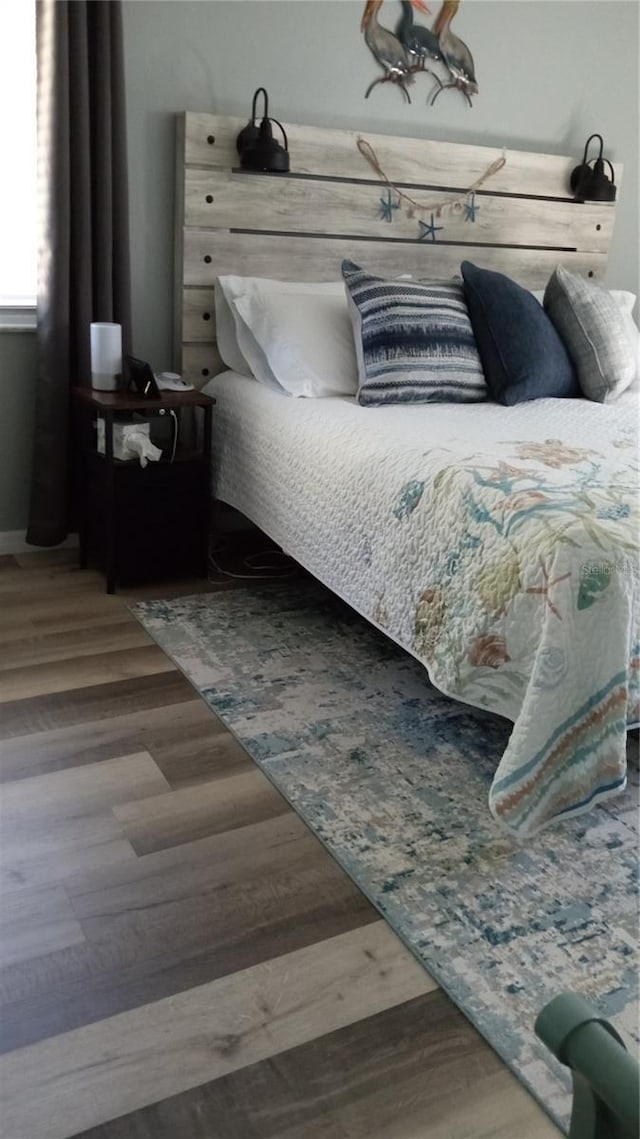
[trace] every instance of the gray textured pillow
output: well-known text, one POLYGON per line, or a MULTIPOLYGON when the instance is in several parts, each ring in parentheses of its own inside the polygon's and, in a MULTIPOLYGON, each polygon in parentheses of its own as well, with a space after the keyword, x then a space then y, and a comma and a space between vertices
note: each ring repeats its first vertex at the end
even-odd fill
POLYGON ((591 400, 604 403, 614 399, 630 385, 635 378, 636 362, 622 311, 608 291, 558 266, 548 282, 544 296, 544 307, 564 342, 575 368, 583 394, 591 400))

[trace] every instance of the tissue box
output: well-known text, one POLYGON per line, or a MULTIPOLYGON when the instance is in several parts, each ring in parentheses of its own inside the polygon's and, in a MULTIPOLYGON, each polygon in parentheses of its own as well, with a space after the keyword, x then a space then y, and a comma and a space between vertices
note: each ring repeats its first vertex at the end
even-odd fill
MULTIPOLYGON (((127 435, 132 432, 142 433, 150 438, 150 424, 146 422, 135 422, 131 423, 113 422, 113 446, 114 458, 123 461, 132 461, 137 460, 137 455, 129 450, 126 443, 127 435)), ((96 424, 97 428, 97 449, 100 454, 105 454, 105 425, 103 417, 99 417, 96 424)))

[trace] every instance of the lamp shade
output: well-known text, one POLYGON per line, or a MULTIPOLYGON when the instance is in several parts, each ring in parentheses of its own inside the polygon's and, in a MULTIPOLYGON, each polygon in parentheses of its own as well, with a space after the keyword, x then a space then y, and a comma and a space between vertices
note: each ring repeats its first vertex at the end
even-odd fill
POLYGON ((613 202, 616 198, 615 174, 611 162, 603 157, 603 140, 601 135, 593 134, 588 138, 585 148, 582 163, 573 169, 571 176, 570 185, 576 201, 613 202), (593 139, 598 139, 600 143, 599 153, 596 159, 587 160, 588 149, 593 139), (611 172, 610 179, 605 170, 605 163, 611 172))
POLYGON ((122 329, 120 324, 107 322, 95 322, 90 325, 91 360, 91 383, 93 388, 100 391, 115 391, 119 387, 122 373, 122 329))
POLYGON ((242 168, 258 172, 285 173, 289 171, 288 141, 285 130, 279 121, 268 117, 268 96, 265 88, 258 88, 253 97, 251 118, 245 127, 238 134, 236 144, 242 168), (256 108, 257 98, 262 93, 264 101, 264 114, 259 126, 256 123, 256 108), (276 123, 282 133, 284 144, 273 138, 272 123, 276 123))

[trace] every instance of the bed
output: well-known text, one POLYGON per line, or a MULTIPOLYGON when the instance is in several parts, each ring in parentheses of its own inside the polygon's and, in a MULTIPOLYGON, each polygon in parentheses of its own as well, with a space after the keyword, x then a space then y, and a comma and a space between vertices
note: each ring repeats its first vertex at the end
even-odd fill
POLYGON ((292 400, 244 377, 227 371, 205 388, 216 396, 214 489, 216 497, 240 510, 320 580, 425 665, 435 686, 450 696, 512 719, 514 729, 491 786, 490 806, 495 818, 522 835, 561 815, 581 810, 624 787, 626 723, 638 720, 638 626, 629 671, 628 647, 634 597, 632 538, 638 527, 634 432, 630 416, 633 397, 605 409, 583 402, 544 400, 510 409, 491 404, 458 407, 453 421, 449 405, 363 409, 350 399, 292 400))
MULTIPOLYGON (((427 248, 407 236, 385 241, 378 218, 361 207, 380 187, 367 181, 351 133, 288 127, 292 154, 299 146, 300 175, 278 182, 234 171, 233 143, 241 122, 215 116, 187 114, 178 121, 177 368, 216 397, 214 495, 246 515, 310 572, 425 665, 432 682, 449 696, 509 718, 515 726, 490 788, 490 810, 501 825, 521 837, 623 790, 626 779, 626 730, 639 719, 637 393, 606 406, 583 400, 540 400, 510 408, 492 404, 363 408, 350 399, 288 399, 247 377, 224 371, 215 348, 213 289, 216 274, 235 273, 292 280, 334 280, 342 257, 356 255, 379 272, 452 273, 468 250, 455 243, 427 248), (314 233, 302 232, 303 208, 314 217, 314 233)), ((611 207, 577 206, 565 197, 570 158, 509 153, 506 166, 482 202, 485 213, 475 258, 539 289, 559 259, 589 277, 603 277, 613 222, 611 207)), ((464 187, 496 155, 490 149, 377 137, 376 152, 412 186, 428 162, 430 186, 464 187)))

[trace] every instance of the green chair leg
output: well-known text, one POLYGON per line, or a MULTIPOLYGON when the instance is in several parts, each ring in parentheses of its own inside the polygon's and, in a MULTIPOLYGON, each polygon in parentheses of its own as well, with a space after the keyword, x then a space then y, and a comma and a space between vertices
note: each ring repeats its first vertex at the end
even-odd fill
POLYGON ((638 1064, 626 1049, 615 1029, 578 995, 567 992, 555 998, 540 1012, 535 1025, 536 1033, 558 1060, 571 1069, 573 1082, 573 1103, 569 1139, 638 1139, 640 1132, 640 1072, 638 1064))

